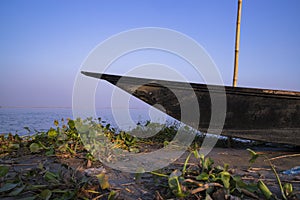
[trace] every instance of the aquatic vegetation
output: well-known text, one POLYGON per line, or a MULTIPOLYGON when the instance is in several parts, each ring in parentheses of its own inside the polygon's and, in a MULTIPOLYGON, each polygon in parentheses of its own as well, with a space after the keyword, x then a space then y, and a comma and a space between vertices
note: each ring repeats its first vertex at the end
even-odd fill
POLYGON ((214 161, 209 157, 204 157, 204 155, 199 155, 198 150, 193 150, 187 157, 181 170, 177 169, 173 171, 168 175, 162 174, 158 172, 152 172, 153 174, 158 176, 167 178, 169 189, 175 197, 183 197, 187 198, 200 199, 204 198, 209 199, 227 199, 231 197, 234 198, 236 197, 243 198, 244 196, 257 197, 258 188, 255 183, 247 183, 242 180, 241 177, 233 175, 229 172, 229 166, 225 164, 223 167, 219 166, 214 166, 214 161), (192 155, 198 160, 198 166, 189 166, 189 160, 192 155))
POLYGON ((22 140, 19 135, 12 135, 10 132, 7 136, 3 135, 0 135, 0 153, 8 153, 15 150, 20 148, 21 142, 22 140))
MULTIPOLYGON (((288 199, 289 197, 293 197, 293 187, 291 183, 285 183, 283 186, 278 173, 271 161, 268 157, 262 154, 258 154, 254 151, 250 149, 246 149, 250 152, 251 156, 251 157, 249 161, 250 163, 254 163, 257 159, 259 157, 264 157, 266 161, 267 161, 273 172, 275 176, 282 195, 282 199, 288 199)), ((264 195, 266 199, 270 199, 273 198, 278 199, 269 189, 264 183, 262 180, 259 180, 258 182, 258 186, 264 195)))
POLYGON ((106 178, 103 174, 103 178, 91 177, 83 175, 78 176, 78 172, 64 163, 61 159, 65 160, 66 158, 77 157, 81 157, 87 162, 93 162, 94 158, 88 153, 83 145, 73 120, 67 120, 67 125, 63 119, 60 123, 56 120, 54 123, 55 128, 51 128, 45 132, 37 132, 33 135, 22 137, 10 134, 6 136, 2 135, 0 138, 0 154, 1 158, 5 158, 6 162, 0 163, 0 198, 8 197, 30 199, 87 199, 104 196, 109 199, 114 199, 116 192, 111 190, 106 178), (22 156, 26 156, 25 161, 29 159, 30 163, 19 164, 15 163, 14 159, 22 161, 22 156))
MULTIPOLYGON (((143 153, 147 145, 152 145, 156 148, 161 148, 171 142, 178 130, 179 124, 163 125, 147 122, 139 126, 131 132, 117 131, 108 124, 103 124, 101 120, 97 121, 89 118, 84 120, 80 119, 54 121, 54 126, 43 132, 36 131, 35 135, 21 136, 9 134, 0 136, 0 156, 1 160, 0 169, 0 198, 5 198, 46 199, 114 199, 118 197, 119 191, 112 188, 109 178, 105 172, 98 172, 93 176, 89 176, 83 173, 79 174, 77 169, 64 162, 70 159, 82 160, 86 168, 90 168, 98 159, 95 155, 99 154, 104 155, 109 159, 114 159, 112 155, 124 152, 137 153, 143 153), (138 138, 144 134, 149 134, 149 131, 157 134, 147 138, 138 138), (29 163, 19 163, 23 156, 29 163), (102 145, 101 148, 94 148, 95 144, 102 145)), ((163 198, 196 199, 235 199, 252 198, 279 199, 263 180, 244 181, 242 177, 233 174, 226 162, 223 166, 215 166, 214 160, 199 153, 195 142, 183 164, 174 168, 169 168, 153 171, 149 175, 159 180, 152 185, 159 183, 163 192, 157 191, 157 195, 163 198)), ((288 183, 282 184, 277 172, 270 159, 265 158, 274 172, 283 199, 293 199, 295 192, 292 184, 288 183)), ((264 156, 249 149, 251 156, 249 163, 255 163, 259 157, 264 156)), ((136 172, 135 180, 138 187, 145 171, 142 168, 136 172)))
MULTIPOLYGON (((172 195, 176 197, 187 199, 242 199, 246 198, 257 199, 279 199, 275 194, 271 192, 267 185, 260 179, 257 181, 245 181, 239 176, 231 173, 227 164, 223 166, 214 166, 214 161, 209 157, 205 157, 204 155, 200 155, 197 150, 193 150, 187 157, 181 169, 176 169, 166 174, 159 171, 151 172, 153 175, 165 180, 165 184, 170 192, 168 198, 172 198, 172 195), (198 160, 198 165, 189 165, 189 161, 192 155, 198 160)), ((272 169, 276 176, 277 181, 282 193, 282 199, 295 199, 292 183, 286 183, 282 186, 280 179, 273 165, 270 163, 272 169)), ((260 155, 249 149, 251 156, 249 163, 254 163, 260 155)))
MULTIPOLYGON (((28 164, 30 167, 20 171, 15 171, 14 162, 5 163, 0 165, 0 198, 5 197, 25 197, 29 199, 71 199, 78 198, 89 199, 92 197, 102 196, 106 199, 113 199, 119 194, 110 187, 109 180, 105 174, 101 173, 96 175, 96 179, 84 176, 80 178, 76 176, 76 171, 65 164, 57 165, 58 159, 66 159, 74 157, 82 157, 89 167, 95 160, 94 153, 93 144, 99 144, 99 142, 106 147, 101 150, 112 149, 119 149, 123 151, 138 152, 138 139, 126 132, 117 132, 107 124, 104 125, 89 118, 84 120, 83 119, 54 121, 54 127, 49 128, 49 130, 44 132, 36 132, 35 134, 21 137, 10 134, 0 136, 0 156, 9 160, 13 158, 21 158, 29 155, 29 160, 39 155, 44 161, 33 162, 32 165, 28 164), (89 137, 90 144, 83 144, 82 137, 89 137), (54 165, 54 170, 48 167, 54 165), (101 142, 102 139, 109 142, 101 142), (66 173, 69 178, 71 179, 66 179, 66 173)), ((100 152, 103 154, 107 152, 100 152)))

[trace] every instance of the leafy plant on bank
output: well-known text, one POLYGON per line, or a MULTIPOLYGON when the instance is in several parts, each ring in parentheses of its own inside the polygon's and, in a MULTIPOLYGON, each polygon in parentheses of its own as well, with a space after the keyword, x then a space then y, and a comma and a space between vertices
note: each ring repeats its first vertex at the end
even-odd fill
POLYGON ((62 118, 62 124, 60 128, 59 123, 56 119, 54 122, 54 124, 56 128, 51 128, 46 132, 42 132, 38 134, 34 135, 31 143, 29 147, 31 152, 33 153, 37 153, 43 151, 45 151, 46 156, 47 155, 52 155, 56 153, 68 153, 71 155, 75 155, 77 151, 81 151, 85 149, 84 148, 81 141, 80 136, 75 126, 75 122, 72 120, 68 119, 67 121, 67 125, 64 124, 64 120, 62 118))
MULTIPOLYGON (((64 164, 62 164, 54 169, 49 169, 49 165, 44 165, 43 162, 31 164, 25 170, 15 170, 14 163, 9 163, 0 165, 0 198, 5 197, 17 198, 24 197, 24 199, 88 199, 96 197, 104 197, 112 200, 117 194, 115 191, 110 189, 107 178, 105 174, 99 174, 95 182, 95 177, 86 177, 88 176, 78 177, 76 171, 64 164)), ((12 156, 18 157, 23 155, 34 154, 49 156, 45 158, 46 162, 54 163, 56 156, 63 157, 77 156, 78 153, 84 153, 81 155, 86 155, 86 159, 93 161, 94 157, 87 151, 81 140, 80 134, 75 126, 75 121, 68 119, 66 125, 64 119, 60 123, 55 119, 54 123, 55 128, 51 128, 45 132, 36 132, 36 134, 23 137, 16 135, 9 134, 0 136, 0 156, 8 158, 12 156)), ((106 129, 110 132, 106 137, 115 136, 111 129, 106 129)), ((106 128, 110 126, 108 124, 106 128)))
POLYGON ((168 174, 162 173, 158 171, 150 172, 154 175, 166 179, 168 189, 172 195, 167 197, 169 198, 173 195, 180 198, 187 199, 242 199, 246 197, 255 199, 292 199, 295 195, 293 191, 293 187, 291 183, 285 183, 283 186, 275 167, 265 155, 258 154, 250 149, 246 149, 251 153, 251 157, 248 163, 254 163, 258 157, 262 156, 267 160, 275 175, 281 192, 281 198, 279 198, 271 192, 267 185, 261 180, 249 182, 243 181, 241 177, 230 173, 229 167, 226 163, 223 167, 219 166, 214 166, 214 161, 210 158, 198 153, 198 150, 193 150, 187 157, 181 169, 176 169, 168 174), (190 156, 194 156, 198 161, 198 166, 189 165, 190 156))
MULTIPOLYGON (((52 155, 56 153, 67 153, 74 156, 77 152, 81 152, 87 150, 89 151, 94 144, 98 145, 104 139, 109 142, 104 142, 103 145, 107 144, 111 148, 118 148, 130 151, 136 146, 137 138, 132 136, 129 134, 122 131, 118 133, 108 124, 104 125, 100 123, 95 122, 92 118, 88 118, 84 120, 79 118, 75 120, 67 119, 67 125, 64 124, 63 118, 61 127, 56 119, 54 122, 55 128, 51 128, 46 132, 41 132, 34 135, 32 137, 29 148, 32 153, 38 153, 44 150, 46 155, 52 155), (84 145, 83 141, 88 141, 84 145), (85 137, 84 140, 80 137, 85 137)), ((93 161, 92 154, 88 154, 89 158, 93 161)))
POLYGON ((259 192, 256 183, 246 183, 242 181, 241 177, 230 174, 227 163, 223 167, 219 166, 214 167, 214 161, 210 158, 199 154, 197 150, 193 150, 188 156, 181 170, 176 169, 168 175, 163 174, 158 172, 152 172, 152 174, 162 177, 166 177, 169 189, 176 197, 184 198, 188 199, 194 197, 196 199, 200 199, 204 198, 209 199, 214 199, 219 198, 226 199, 237 196, 243 198, 244 196, 257 197, 255 193, 259 192), (198 166, 189 166, 188 160, 193 154, 198 161, 198 166))
POLYGON ((22 144, 22 139, 18 134, 14 135, 13 136, 10 132, 7 136, 3 135, 0 135, 0 153, 8 153, 13 151, 19 149, 22 144))
MULTIPOLYGON (((7 154, 19 150, 20 148, 27 147, 31 153, 44 153, 48 156, 57 155, 63 155, 74 156, 80 152, 85 152, 86 156, 88 160, 94 160, 93 155, 101 154, 106 155, 108 159, 113 159, 113 153, 122 153, 122 151, 138 152, 139 145, 145 142, 151 142, 166 143, 172 140, 178 129, 177 125, 160 127, 161 130, 154 136, 146 139, 139 139, 131 132, 130 134, 122 131, 117 133, 109 124, 104 125, 89 118, 84 120, 80 119, 72 120, 67 120, 67 125, 64 120, 54 122, 55 128, 51 128, 46 132, 38 132, 34 135, 24 138, 10 134, 6 136, 0 135, 0 154, 7 154), (98 145, 102 148, 94 148, 98 145)), ((167 180, 166 185, 174 196, 188 199, 192 197, 209 199, 237 197, 242 198, 246 196, 254 198, 258 198, 263 195, 267 199, 278 199, 269 189, 261 179, 257 182, 246 183, 241 178, 230 173, 228 165, 214 167, 214 161, 210 158, 203 155, 199 155, 198 151, 194 150, 188 156, 181 170, 177 169, 167 174, 156 172, 151 173, 163 177, 167 180), (197 166, 189 165, 189 160, 192 155, 198 160, 197 166)), ((86 193, 91 194, 102 195, 97 188, 89 188, 94 184, 91 179, 77 179, 73 173, 67 183, 61 172, 55 172, 48 169, 41 164, 36 168, 20 173, 14 178, 9 177, 9 172, 13 169, 6 165, 0 165, 0 197, 7 196, 16 196, 31 193, 27 199, 48 199, 52 198, 69 199, 80 196, 84 199, 86 193), (44 177, 42 182, 34 183, 34 177, 41 175, 44 177), (68 186, 62 187, 67 184, 68 186)), ((273 164, 265 157, 268 161, 277 179, 282 195, 283 200, 293 196, 293 188, 290 183, 282 184, 273 164)), ((109 183, 104 173, 97 176, 99 182, 98 186, 104 190, 109 188, 109 183)), ((157 125, 145 123, 149 128, 144 130, 141 125, 135 130, 137 134, 149 133, 149 130, 157 131, 157 125)), ((251 156, 250 163, 253 163, 260 155, 250 149, 251 156)), ((113 199, 116 194, 114 190, 106 193, 109 199, 113 199)))
POLYGON ((150 121, 146 121, 146 123, 144 124, 138 123, 138 126, 134 129, 129 132, 133 135, 137 135, 136 134, 143 136, 142 137, 141 141, 147 143, 161 143, 159 144, 167 143, 173 140, 173 139, 177 133, 178 132, 179 124, 175 122, 171 124, 164 124, 154 123, 150 121))
POLYGON ((49 166, 44 166, 41 162, 38 166, 29 168, 22 170, 15 170, 13 166, 0 166, 0 178, 1 182, 0 193, 0 198, 9 197, 15 199, 21 199, 25 200, 32 199, 42 199, 46 200, 51 199, 59 199, 63 200, 72 199, 89 199, 96 196, 96 197, 107 196, 111 199, 116 195, 113 190, 109 191, 109 185, 103 174, 101 179, 96 179, 92 177, 86 177, 80 178, 76 175, 76 171, 63 164, 55 171, 48 169, 49 166), (10 174, 18 174, 14 177, 10 174))
MULTIPOLYGON (((250 149, 246 149, 250 152, 251 156, 250 160, 249 161, 251 164, 255 162, 256 161, 258 157, 262 157, 267 161, 271 168, 275 176, 279 187, 281 192, 281 197, 286 200, 291 197, 292 198, 294 194, 293 193, 293 187, 291 183, 285 183, 283 186, 279 176, 279 175, 276 170, 275 167, 269 159, 268 157, 262 154, 258 154, 254 151, 250 149)), ((278 199, 278 197, 274 194, 273 194, 262 180, 259 180, 257 184, 258 184, 258 187, 264 195, 266 199, 278 199)))

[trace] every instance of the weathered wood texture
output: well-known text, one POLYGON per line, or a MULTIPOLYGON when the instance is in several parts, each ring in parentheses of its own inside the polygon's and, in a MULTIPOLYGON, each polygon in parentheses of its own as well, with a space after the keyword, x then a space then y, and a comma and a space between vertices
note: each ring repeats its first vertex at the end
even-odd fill
MULTIPOLYGON (((222 135, 240 138, 270 142, 296 145, 300 145, 300 92, 247 88, 225 86, 227 108, 226 117, 222 133, 222 135)), ((167 114, 181 121, 181 108, 178 99, 180 99, 188 106, 192 92, 187 87, 187 83, 137 78, 87 72, 81 72, 85 75, 105 80, 115 85, 147 103, 151 105, 159 104, 163 106, 167 114)), ((204 84, 189 83, 197 97, 200 110, 200 122, 196 122, 191 118, 184 117, 185 121, 182 122, 197 128, 201 131, 206 132, 211 120, 211 95, 213 94, 217 96, 224 91, 224 86, 208 86, 204 84)), ((195 108, 187 106, 183 107, 192 113, 195 108)))

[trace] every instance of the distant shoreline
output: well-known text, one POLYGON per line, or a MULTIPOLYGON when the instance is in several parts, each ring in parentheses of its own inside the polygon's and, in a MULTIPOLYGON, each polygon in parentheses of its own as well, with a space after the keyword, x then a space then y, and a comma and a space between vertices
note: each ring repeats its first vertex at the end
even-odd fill
POLYGON ((57 106, 0 106, 0 108, 59 108, 68 109, 72 109, 72 107, 57 106))
MULTIPOLYGON (((0 106, 0 110, 2 108, 10 108, 23 109, 25 108, 32 109, 30 108, 35 109, 72 109, 72 107, 56 106, 0 106)), ((129 107, 129 109, 149 109, 146 107, 129 107)), ((95 109, 112 109, 112 107, 98 107, 95 109)), ((125 107, 114 107, 117 109, 128 109, 125 107)))

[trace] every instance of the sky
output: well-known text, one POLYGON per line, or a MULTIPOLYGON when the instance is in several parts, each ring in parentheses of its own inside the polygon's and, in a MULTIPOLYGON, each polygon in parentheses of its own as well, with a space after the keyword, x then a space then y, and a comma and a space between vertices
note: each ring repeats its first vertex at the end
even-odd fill
MULTIPOLYGON (((51 107, 71 107, 73 86, 74 82, 83 62, 89 54, 97 45, 113 35, 132 29, 146 27, 158 27, 170 29, 180 32, 194 39, 205 49, 217 66, 225 85, 231 85, 233 72, 235 32, 237 5, 237 0, 150 0, 101 0, 97 1, 61 0, 29 0, 25 1, 17 0, 0 0, 0 7, 0 106, 51 107)), ((238 86, 247 87, 277 89, 300 91, 300 0, 243 0, 242 13, 238 86)), ((106 99, 99 106, 109 107, 109 98, 112 87, 104 84, 97 93, 100 99, 106 99)), ((118 69, 116 66, 113 72, 123 71, 121 62, 118 69)), ((156 52, 146 58, 157 58, 156 52)), ((177 66, 179 71, 185 71, 184 67, 177 66)), ((137 55, 131 59, 132 63, 137 55)))

